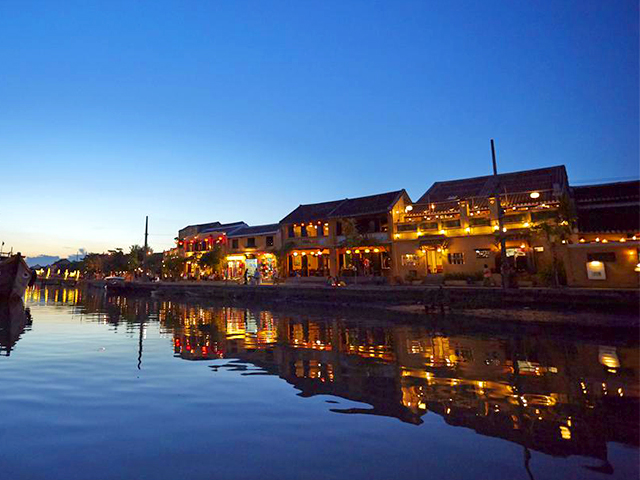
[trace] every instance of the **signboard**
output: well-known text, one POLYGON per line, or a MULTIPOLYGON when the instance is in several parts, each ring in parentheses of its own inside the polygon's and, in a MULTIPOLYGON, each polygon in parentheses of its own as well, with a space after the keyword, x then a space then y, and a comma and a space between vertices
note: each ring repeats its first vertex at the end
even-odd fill
POLYGON ((253 276, 258 265, 258 263, 257 259, 253 258, 251 259, 246 259, 245 264, 245 266, 248 272, 248 276, 253 276))
POLYGON ((606 280, 605 263, 598 261, 593 261, 586 263, 587 273, 588 279, 593 280, 606 280))

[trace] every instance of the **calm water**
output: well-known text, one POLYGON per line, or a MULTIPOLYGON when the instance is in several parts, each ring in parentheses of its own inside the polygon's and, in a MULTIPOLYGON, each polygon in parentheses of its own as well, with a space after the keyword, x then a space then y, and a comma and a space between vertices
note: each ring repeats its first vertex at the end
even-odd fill
POLYGON ((413 324, 371 322, 329 314, 280 314, 265 310, 199 306, 135 298, 113 297, 76 290, 45 289, 28 292, 25 305, 0 305, 0 413, 0 478, 5 479, 386 479, 406 478, 471 479, 638 478, 638 344, 634 334, 597 341, 538 335, 447 334, 413 324))

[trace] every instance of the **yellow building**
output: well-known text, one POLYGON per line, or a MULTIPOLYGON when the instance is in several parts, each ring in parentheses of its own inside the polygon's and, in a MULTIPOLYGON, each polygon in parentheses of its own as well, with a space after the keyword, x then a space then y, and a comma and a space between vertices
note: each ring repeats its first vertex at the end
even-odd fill
POLYGON ((556 221, 561 202, 569 193, 567 176, 564 165, 542 169, 434 183, 418 201, 394 212, 397 220, 394 224, 394 261, 397 275, 402 280, 421 279, 440 281, 444 273, 481 279, 485 265, 495 273, 500 272, 500 235, 506 238, 506 255, 512 269, 523 274, 535 272, 543 263, 551 261, 550 244, 544 234, 534 232, 535 225, 556 221), (500 224, 498 203, 503 211, 502 230, 500 224))
POLYGON ((274 276, 277 272, 277 262, 276 253, 281 247, 281 237, 279 224, 267 224, 269 225, 251 226, 243 227, 229 234, 226 252, 225 278, 232 280, 248 280, 255 277, 255 271, 259 270, 260 281, 272 281, 274 276))
POLYGON ((392 276, 393 225, 398 219, 398 212, 404 212, 404 207, 412 202, 404 190, 375 195, 313 204, 301 205, 280 221, 283 246, 288 250, 285 275, 303 280, 331 276, 339 276, 345 279, 353 277, 366 277, 372 281, 388 279, 392 276))
POLYGON ((566 246, 567 283, 571 286, 609 288, 635 288, 639 287, 640 263, 638 252, 640 245, 640 181, 633 181, 576 187, 572 188, 578 217, 578 230, 571 243, 566 246))
POLYGON ((206 223, 208 224, 191 225, 184 228, 179 231, 176 241, 176 247, 169 252, 169 255, 176 255, 186 257, 187 261, 185 267, 183 278, 199 279, 208 274, 202 271, 198 264, 198 260, 203 254, 216 248, 220 248, 222 255, 226 255, 228 248, 228 236, 236 231, 249 226, 244 222, 237 222, 225 224, 218 222, 206 223))

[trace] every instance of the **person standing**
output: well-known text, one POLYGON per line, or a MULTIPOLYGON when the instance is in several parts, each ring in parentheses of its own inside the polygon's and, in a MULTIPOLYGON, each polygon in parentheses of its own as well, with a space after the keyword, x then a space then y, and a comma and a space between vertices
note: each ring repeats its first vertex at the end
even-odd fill
POLYGON ((484 263, 483 276, 483 286, 491 286, 492 280, 492 274, 491 270, 486 263, 485 265, 484 263))

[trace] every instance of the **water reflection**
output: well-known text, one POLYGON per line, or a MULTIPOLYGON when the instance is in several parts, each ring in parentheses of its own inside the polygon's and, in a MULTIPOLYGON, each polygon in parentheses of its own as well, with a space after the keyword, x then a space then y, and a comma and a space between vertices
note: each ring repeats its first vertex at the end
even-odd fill
POLYGON ((29 308, 25 308, 24 304, 21 299, 13 299, 9 301, 0 301, 0 355, 9 356, 23 333, 31 327, 32 321, 29 308))
MULTIPOLYGON (((242 372, 246 375, 261 373, 276 375, 297 388, 300 396, 329 395, 367 404, 369 408, 331 408, 336 414, 361 414, 393 417, 410 424, 420 425, 428 411, 439 415, 450 425, 469 428, 482 435, 504 439, 524 447, 524 464, 528 469, 529 449, 557 456, 584 455, 598 460, 597 465, 588 468, 604 473, 611 473, 606 443, 613 441, 632 446, 638 446, 639 349, 636 338, 614 338, 598 343, 591 340, 528 335, 439 332, 422 325, 369 322, 329 315, 303 314, 276 314, 266 310, 225 307, 203 307, 168 301, 109 296, 79 290, 33 289, 26 294, 28 304, 71 304, 79 314, 96 314, 91 317, 139 335, 137 366, 143 369, 144 331, 148 322, 159 322, 164 333, 172 337, 174 357, 188 361, 234 359, 227 367, 245 369, 248 363, 260 368, 242 372)), ((220 363, 213 363, 212 372, 220 368, 220 363)))

